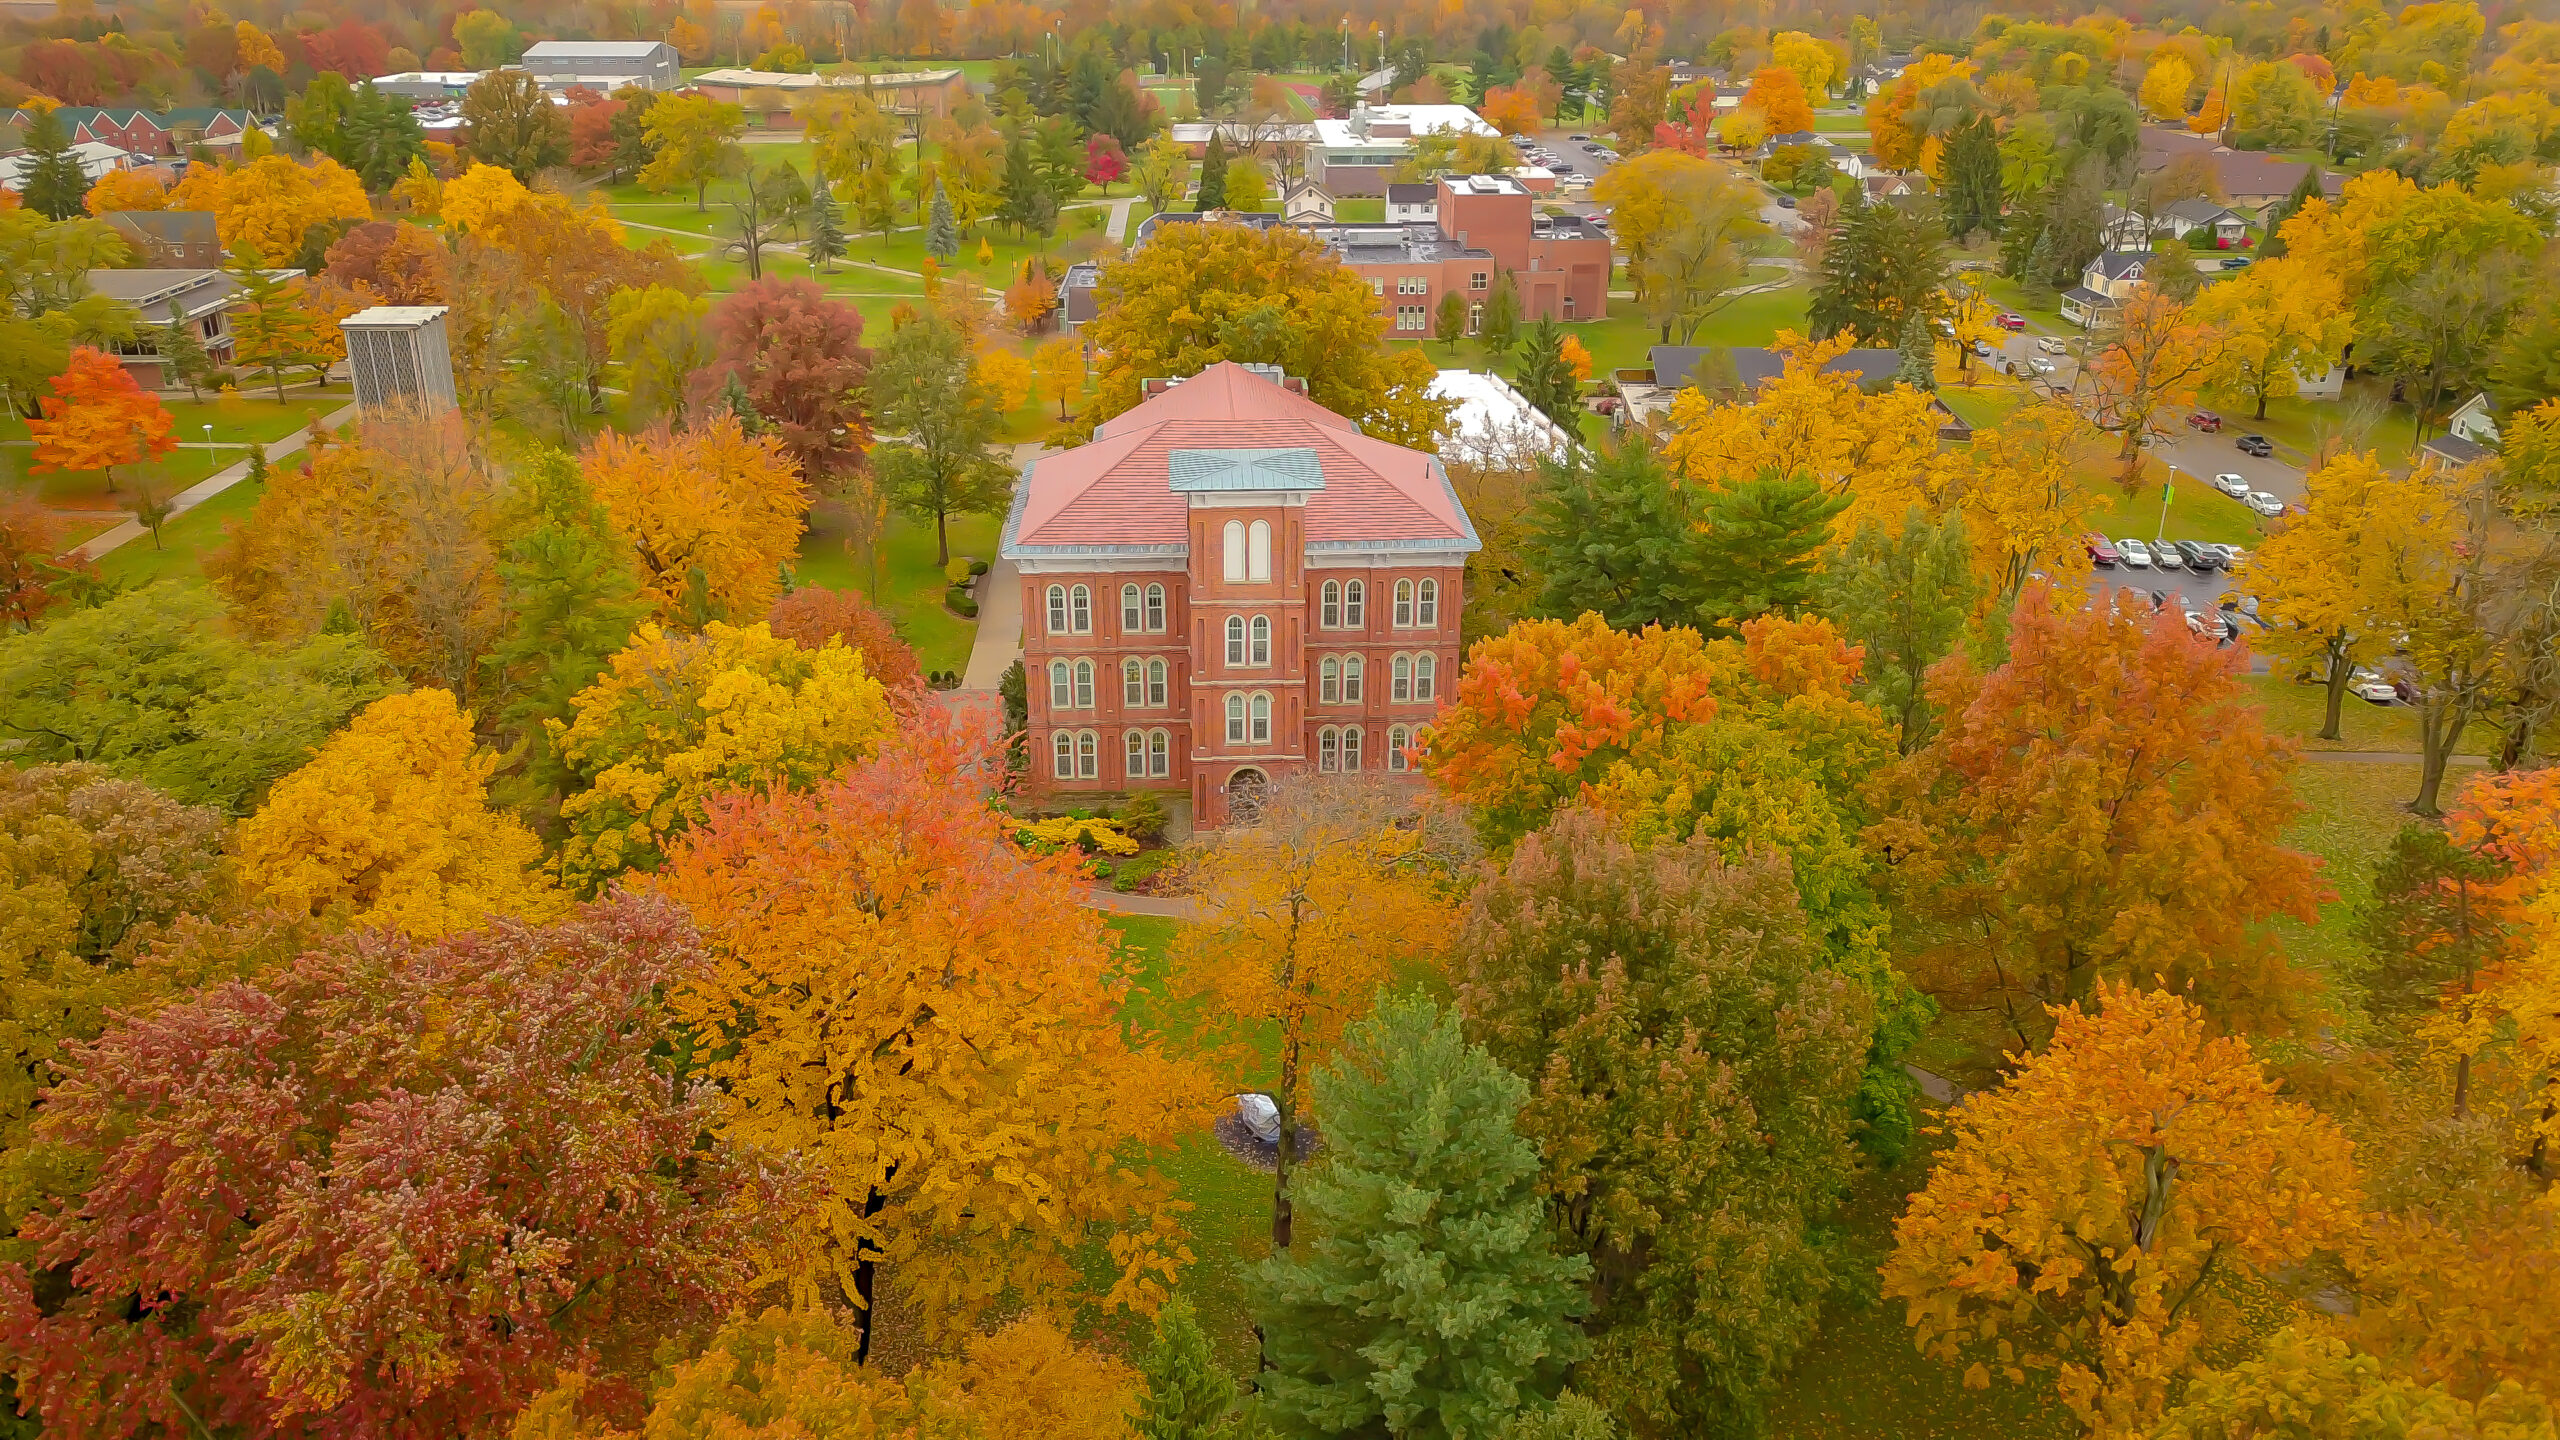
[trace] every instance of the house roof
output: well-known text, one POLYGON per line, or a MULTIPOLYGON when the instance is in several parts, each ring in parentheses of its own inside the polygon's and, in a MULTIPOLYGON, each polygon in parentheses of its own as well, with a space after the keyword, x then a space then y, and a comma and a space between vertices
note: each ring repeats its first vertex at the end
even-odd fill
MULTIPOLYGON (((1698 384, 1701 365, 1715 367, 1714 357, 1728 357, 1736 383, 1744 390, 1753 390, 1784 372, 1784 356, 1774 349, 1759 347, 1656 346, 1649 351, 1657 386, 1679 388, 1698 384)), ((1850 349, 1824 364, 1821 374, 1855 373, 1862 387, 1888 383, 1900 366, 1899 351, 1891 348, 1850 349)))
POLYGON ((1364 435, 1351 421, 1239 364, 1220 361, 1102 424, 1086 445, 1038 460, 1026 471, 1005 526, 1002 551, 1008 558, 1187 554, 1189 492, 1234 489, 1288 491, 1305 496, 1305 524, 1310 552, 1427 548, 1467 552, 1481 547, 1436 457, 1364 435))
POLYGON ((2459 435, 2445 433, 2430 439, 2421 447, 2423 451, 2456 465, 2466 465, 2486 457, 2490 452, 2486 447, 2459 435))
POLYGON ((2091 267, 2108 280, 2112 281, 2138 277, 2142 266, 2153 258, 2149 251, 2110 251, 2099 256, 2091 262, 2091 267))
POLYGON ((2060 298, 2072 301, 2084 307, 2091 308, 2112 306, 2117 303, 2112 297, 2084 286, 2074 286, 2062 292, 2060 298))
POLYGON ((1389 204, 1402 205, 1436 205, 1438 191, 1436 185, 1431 183, 1390 183, 1386 188, 1386 199, 1389 204))
POLYGON ((110 227, 138 238, 182 244, 219 243, 215 214, 209 211, 135 211, 113 211, 103 217, 110 227))
MULTIPOLYGON (((194 317, 225 306, 241 289, 237 281, 221 270, 194 268, 91 269, 85 277, 90 292, 133 305, 149 322, 162 323, 173 314, 194 317)), ((267 272, 271 275, 301 277, 300 270, 267 272)))
POLYGON ((2206 199, 2190 198, 2173 203, 2165 208, 2163 214, 2197 225, 2217 225, 2224 221, 2237 221, 2242 218, 2229 209, 2206 199))

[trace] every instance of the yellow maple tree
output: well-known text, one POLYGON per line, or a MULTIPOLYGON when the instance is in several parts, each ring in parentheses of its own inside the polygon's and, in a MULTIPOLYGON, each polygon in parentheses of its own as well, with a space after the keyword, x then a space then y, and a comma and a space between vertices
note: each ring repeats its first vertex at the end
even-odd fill
POLYGON ((1209 1077, 1124 1028, 1121 965, 1100 913, 1086 905, 1078 856, 1030 856, 1006 842, 1011 821, 987 806, 980 771, 989 743, 933 716, 920 716, 877 755, 810 789, 735 794, 715 801, 649 884, 689 908, 714 957, 670 997, 671 1012, 722 1044, 707 1067, 731 1098, 723 1131, 744 1146, 798 1156, 816 1181, 813 1243, 788 1272, 807 1288, 827 1280, 859 1304, 870 1297, 874 1263, 888 1266, 933 1335, 962 1332, 1006 1295, 1071 1295, 1151 1314, 1186 1259, 1172 1186, 1143 1156, 1207 1114, 1209 1077), (1093 1246, 1110 1262, 1090 1283, 1078 1266, 1093 1246))
POLYGON ((2164 121, 2183 121, 2187 113, 2187 101, 2194 82, 2194 71, 2184 56, 2173 50, 2164 49, 2155 55, 2140 84, 2139 99, 2142 108, 2153 118, 2164 121))
POLYGON ((2220 359, 2207 378, 2215 388, 2244 395, 2254 404, 2254 418, 2265 419, 2268 401, 2298 393, 2303 378, 2321 376, 2340 361, 2353 332, 2353 314, 2347 307, 2342 279, 2291 255, 2258 261, 2245 276, 2205 288, 2192 309, 2199 322, 2218 328, 2224 338, 2220 359))
POLYGON ((2064 1402, 2097 1436, 2139 1436, 2156 1420, 2208 1336, 2234 1319, 2235 1297, 2216 1280, 2267 1275, 2350 1240, 2361 1222, 2359 1182, 2349 1142, 2328 1118, 2280 1095, 2243 1038, 2211 1035, 2202 1011, 2174 993, 2101 984, 2095 1009, 2057 1008, 2055 1033, 2044 1052, 2016 1057, 2009 1079, 1948 1114, 1948 1143, 1896 1227, 1896 1248, 1883 1269, 1885 1295, 1903 1302, 1924 1351, 1966 1365, 1969 1387, 2050 1373, 2064 1402))
POLYGON ((166 209, 210 211, 214 215, 218 239, 226 253, 249 249, 263 264, 283 264, 297 253, 310 226, 333 220, 367 220, 374 218, 360 178, 326 155, 297 160, 270 153, 233 168, 198 164, 167 196, 166 209))
POLYGON ((1780 332, 1776 346, 1784 357, 1782 373, 1764 383, 1747 403, 1715 397, 1695 388, 1681 391, 1670 408, 1665 458, 1683 478, 1705 484, 1754 475, 1764 468, 1807 475, 1851 503, 1833 521, 1834 534, 1850 534, 1869 519, 1896 526, 1912 504, 1937 512, 1938 422, 1928 394, 1901 384, 1871 395, 1860 390, 1855 373, 1824 373, 1821 367, 1856 343, 1846 332, 1827 341, 1808 341, 1793 332, 1780 332))
POLYGON ((2327 711, 2320 738, 2339 739, 2342 704, 2352 670, 2380 651, 2383 635, 2370 627, 2370 603, 2377 585, 2398 569, 2398 557, 2365 544, 2365 527, 2376 489, 2390 480, 2375 454, 2348 452, 2306 473, 2304 514, 2276 530, 2244 561, 2243 581, 2257 598, 2265 628, 2251 643, 2326 683, 2327 711))
POLYGON ((796 464, 775 435, 747 436, 736 417, 723 411, 680 433, 658 427, 632 437, 609 431, 598 436, 581 459, 582 471, 616 534, 633 548, 644 588, 667 617, 748 616, 765 614, 780 588, 780 569, 796 554, 810 497, 796 464))
POLYGON ((546 721, 556 751, 590 787, 564 801, 561 815, 572 828, 558 861, 561 874, 580 890, 593 890, 626 870, 655 868, 669 839, 698 819, 711 796, 720 790, 807 785, 849 761, 874 753, 891 727, 885 691, 856 652, 833 640, 813 651, 774 636, 764 623, 741 628, 713 620, 698 633, 671 632, 643 623, 597 681, 574 698, 571 722, 546 721))
POLYGON ((520 821, 488 806, 485 783, 499 759, 477 748, 470 721, 448 690, 428 689, 383 698, 365 709, 301 768, 277 781, 260 810, 240 824, 233 839, 245 887, 288 912, 433 937, 506 917, 540 922, 562 909, 560 893, 541 875, 542 845, 520 821))
POLYGON ((234 24, 237 70, 244 73, 260 66, 281 74, 289 67, 281 49, 268 33, 250 21, 240 20, 234 24))
POLYGON ((83 200, 83 208, 94 217, 125 211, 153 211, 165 209, 168 190, 154 170, 129 168, 110 171, 93 183, 83 200))
POLYGON ((1948 503, 1961 511, 1989 609, 2006 614, 2036 573, 2055 579, 2058 594, 2074 595, 2090 564, 2082 540, 2102 499, 2088 480, 2101 438, 2093 425, 2068 401, 2045 400, 2013 410, 1997 427, 1976 432, 1970 446, 1945 457, 1951 476, 1940 488, 1948 503))

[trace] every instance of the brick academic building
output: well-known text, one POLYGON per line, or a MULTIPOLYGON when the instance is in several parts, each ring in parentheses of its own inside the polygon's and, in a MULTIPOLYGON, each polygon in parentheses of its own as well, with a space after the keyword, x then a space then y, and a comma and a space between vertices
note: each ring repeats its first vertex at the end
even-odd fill
POLYGON ((1268 368, 1218 363, 1100 426, 1089 444, 1038 460, 1024 475, 1003 531, 1002 551, 1021 575, 1034 793, 1188 790, 1196 826, 1214 828, 1247 814, 1271 780, 1302 772, 1409 771, 1410 745, 1457 680, 1463 564, 1480 543, 1436 456, 1371 438, 1268 368))

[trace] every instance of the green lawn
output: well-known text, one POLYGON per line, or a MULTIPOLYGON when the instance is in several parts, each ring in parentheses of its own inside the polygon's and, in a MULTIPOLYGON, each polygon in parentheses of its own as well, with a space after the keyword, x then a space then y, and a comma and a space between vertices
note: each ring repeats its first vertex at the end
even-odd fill
MULTIPOLYGON (((2099 483, 2106 505, 2092 515, 2090 524, 2108 538, 2134 537, 2149 543, 2155 536, 2234 545, 2253 550, 2264 538, 2263 523, 2254 512, 2194 476, 2179 473, 2164 524, 2158 482, 2163 470, 2156 463, 2146 462, 2146 480, 2129 496, 2109 478, 2099 483)), ((2139 577, 2143 572, 2119 571, 2118 578, 2139 577)))
POLYGON ((157 545, 147 533, 111 551, 96 563, 101 576, 131 589, 165 577, 190 578, 200 576, 202 558, 222 543, 227 523, 247 515, 263 494, 264 484, 245 480, 165 524, 157 545))
MULTIPOLYGON (((2298 738, 2306 750, 2419 753, 2417 710, 2406 705, 2378 706, 2349 695, 2342 702, 2339 740, 2317 738, 2325 718, 2325 686, 2292 681, 2298 664, 2278 657, 2271 672, 2244 677, 2266 709, 2268 729, 2298 738)), ((2467 727, 2457 750, 2461 754, 2485 756, 2497 748, 2500 738, 2495 728, 2476 724, 2467 727)))
POLYGON ((2332 401, 2285 397, 2270 400, 2265 420, 2254 418, 2255 404, 2249 397, 2219 394, 2208 397, 2225 418, 2227 430, 2263 432, 2280 447, 2279 458, 2302 464, 2313 451, 2323 426, 2341 424, 2360 406, 2374 416, 2370 432, 2362 440, 2363 447, 2377 451, 2384 465, 2406 466, 2415 444, 2415 414, 2409 405, 2388 403, 2389 380, 2361 375, 2347 384, 2344 399, 2332 401))
MULTIPOLYGON (((2323 877, 2337 897, 2322 907, 2316 924, 2279 920, 2274 928, 2290 957, 2326 980, 2353 970, 2363 951, 2352 935, 2354 915, 2370 898, 2372 870, 2396 833, 2412 819, 2405 807, 2418 790, 2419 764, 2347 762, 2306 759, 2295 770, 2294 789, 2307 808, 2287 832, 2287 843, 2323 860, 2323 877)), ((2448 777, 2448 795, 2457 777, 2448 777)))
MULTIPOLYGON (((937 560, 932 522, 892 515, 881 591, 874 599, 892 618, 926 671, 965 671, 976 623, 952 614, 942 604, 945 585, 937 560)), ((794 571, 801 584, 841 589, 866 589, 857 561, 846 549, 841 523, 830 506, 822 506, 813 512, 794 571)), ((993 560, 1000 519, 993 516, 953 516, 949 524, 953 555, 993 560)))
POLYGON ((109 494, 105 471, 54 471, 40 475, 30 473, 35 453, 32 446, 20 444, 0 447, 0 493, 33 496, 48 505, 68 509, 97 509, 103 513, 119 511, 143 492, 164 499, 247 457, 246 448, 181 448, 144 464, 115 467, 115 491, 109 494))

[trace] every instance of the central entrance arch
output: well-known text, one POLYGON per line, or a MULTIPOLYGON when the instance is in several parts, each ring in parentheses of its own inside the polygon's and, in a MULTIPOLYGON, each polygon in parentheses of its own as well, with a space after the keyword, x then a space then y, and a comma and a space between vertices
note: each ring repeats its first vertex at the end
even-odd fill
POLYGON ((1232 773, 1227 781, 1228 817, 1230 823, 1245 825, 1257 824, 1261 818, 1269 787, 1268 775, 1258 767, 1243 767, 1232 773))

